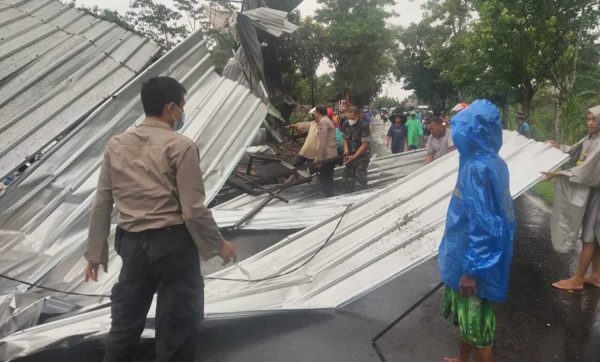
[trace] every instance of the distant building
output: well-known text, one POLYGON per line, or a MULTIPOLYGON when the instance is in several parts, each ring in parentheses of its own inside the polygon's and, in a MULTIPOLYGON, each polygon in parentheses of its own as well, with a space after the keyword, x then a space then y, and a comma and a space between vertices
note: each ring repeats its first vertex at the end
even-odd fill
POLYGON ((413 95, 411 95, 403 100, 401 104, 401 107, 405 109, 411 110, 416 109, 419 105, 417 97, 413 95))

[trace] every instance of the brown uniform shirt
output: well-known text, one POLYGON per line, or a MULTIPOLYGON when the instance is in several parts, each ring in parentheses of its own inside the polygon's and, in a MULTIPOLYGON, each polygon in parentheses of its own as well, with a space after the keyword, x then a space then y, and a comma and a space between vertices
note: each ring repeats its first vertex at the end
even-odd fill
POLYGON ((223 247, 223 239, 209 209, 204 205, 205 194, 201 171, 198 149, 195 143, 188 138, 172 131, 169 125, 159 121, 147 119, 138 126, 110 139, 105 152, 100 172, 95 200, 91 212, 86 259, 96 263, 105 263, 108 259, 108 245, 107 240, 110 230, 111 215, 114 203, 118 211, 118 225, 126 231, 137 232, 176 225, 185 224, 203 258, 207 259, 223 247))
POLYGON ((338 156, 337 150, 336 139, 336 131, 335 124, 326 116, 322 116, 319 122, 317 127, 318 133, 318 140, 316 152, 315 161, 321 161, 330 160, 338 156))

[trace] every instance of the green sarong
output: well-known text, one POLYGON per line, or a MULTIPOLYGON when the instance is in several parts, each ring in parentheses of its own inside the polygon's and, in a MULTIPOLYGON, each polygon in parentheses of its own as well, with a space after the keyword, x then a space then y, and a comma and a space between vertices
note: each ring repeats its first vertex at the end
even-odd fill
POLYGON ((488 300, 480 298, 476 296, 466 297, 462 297, 459 292, 445 285, 445 287, 442 298, 441 313, 444 318, 452 317, 453 323, 459 327, 461 338, 466 342, 478 348, 487 348, 492 346, 495 336, 495 315, 491 304, 488 300))

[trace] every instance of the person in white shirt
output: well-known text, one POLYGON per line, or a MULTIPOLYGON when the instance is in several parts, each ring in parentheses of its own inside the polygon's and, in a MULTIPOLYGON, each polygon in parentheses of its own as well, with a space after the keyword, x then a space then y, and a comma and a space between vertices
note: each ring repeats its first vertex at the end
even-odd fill
POLYGON ((439 117, 434 117, 430 120, 429 129, 431 134, 428 137, 426 145, 426 153, 425 162, 426 164, 430 163, 434 160, 439 158, 454 150, 455 149, 451 134, 451 130, 447 128, 447 124, 439 117))

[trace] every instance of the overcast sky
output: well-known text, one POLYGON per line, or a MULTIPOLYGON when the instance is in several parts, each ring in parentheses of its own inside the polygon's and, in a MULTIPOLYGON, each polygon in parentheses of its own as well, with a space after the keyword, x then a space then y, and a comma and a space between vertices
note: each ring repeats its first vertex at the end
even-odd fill
MULTIPOLYGON (((396 4, 393 9, 398 15, 389 22, 398 25, 407 25, 413 22, 418 22, 422 15, 421 6, 426 0, 396 0, 396 4)), ((96 5, 102 8, 109 8, 124 13, 128 10, 129 0, 76 0, 77 5, 82 5, 91 6, 96 5)), ((402 100, 412 92, 403 90, 401 84, 394 82, 393 83, 384 85, 381 94, 382 95, 386 94, 391 97, 395 97, 402 100)), ((303 16, 314 15, 316 9, 320 6, 316 0, 304 0, 298 8, 303 16)), ((320 74, 331 72, 333 70, 323 61, 317 72, 320 74)), ((172 5, 172 0, 162 0, 162 2, 168 5, 172 5)))

